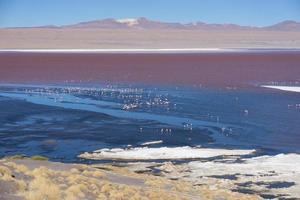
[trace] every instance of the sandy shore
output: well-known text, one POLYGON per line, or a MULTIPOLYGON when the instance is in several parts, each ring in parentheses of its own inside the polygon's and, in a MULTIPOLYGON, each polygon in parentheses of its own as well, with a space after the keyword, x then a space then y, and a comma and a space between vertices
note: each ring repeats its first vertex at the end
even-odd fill
POLYGON ((119 167, 108 165, 93 165, 71 164, 55 163, 47 161, 36 161, 28 159, 2 159, 0 162, 0 199, 13 200, 25 199, 32 200, 48 199, 49 200, 64 199, 68 200, 85 199, 116 199, 114 200, 139 199, 143 200, 150 199, 217 199, 261 199, 256 195, 249 195, 218 188, 214 185, 206 184, 201 184, 195 185, 190 182, 181 180, 173 180, 168 178, 162 177, 130 171, 125 167, 119 167))
POLYGON ((300 48, 300 36, 299 32, 285 31, 227 31, 183 30, 123 30, 81 29, 64 28, 64 29, 56 28, 20 28, 16 29, 0 29, 0 49, 31 49, 53 49, 57 48, 62 49, 72 49, 76 48, 81 49, 94 49, 135 48, 211 48, 300 48))
POLYGON ((106 48, 100 49, 29 49, 7 49, 3 48, 5 49, 0 49, 0 53, 142 53, 154 53, 152 54, 159 53, 157 54, 165 53, 167 54, 176 53, 180 54, 185 53, 239 53, 259 53, 282 52, 299 52, 300 48, 274 48, 276 49, 270 48, 118 48, 104 49, 106 48))

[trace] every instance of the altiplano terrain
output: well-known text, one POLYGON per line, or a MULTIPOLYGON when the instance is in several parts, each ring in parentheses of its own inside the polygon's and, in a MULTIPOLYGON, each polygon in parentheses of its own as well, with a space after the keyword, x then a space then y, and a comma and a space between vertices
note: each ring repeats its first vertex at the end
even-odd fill
POLYGON ((97 49, 128 48, 132 49, 137 48, 234 48, 300 48, 300 23, 292 21, 286 21, 267 27, 255 27, 241 26, 233 24, 208 24, 201 22, 186 24, 153 21, 143 18, 118 20, 111 19, 90 21, 71 25, 59 26, 29 27, 13 27, 0 29, 0 49, 60 49, 64 48, 71 49, 80 49, 84 48, 97 49))

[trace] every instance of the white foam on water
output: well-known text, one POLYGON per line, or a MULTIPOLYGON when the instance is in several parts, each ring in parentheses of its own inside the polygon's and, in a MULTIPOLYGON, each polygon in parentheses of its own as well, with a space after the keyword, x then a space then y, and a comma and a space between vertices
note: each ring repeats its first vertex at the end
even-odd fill
POLYGON ((142 143, 141 145, 144 146, 156 144, 160 144, 164 142, 161 140, 157 140, 159 141, 151 141, 142 143))
POLYGON ((206 158, 229 155, 233 155, 238 156, 251 154, 255 152, 255 150, 236 150, 220 149, 200 148, 184 146, 185 147, 169 147, 151 148, 145 147, 141 148, 123 149, 118 148, 108 149, 101 149, 90 153, 86 152, 78 156, 81 158, 97 160, 107 159, 120 160, 149 160, 164 159, 168 160, 175 159, 187 159, 206 158))
POLYGON ((266 88, 281 90, 281 91, 296 92, 300 92, 300 86, 279 86, 265 85, 260 86, 266 88))

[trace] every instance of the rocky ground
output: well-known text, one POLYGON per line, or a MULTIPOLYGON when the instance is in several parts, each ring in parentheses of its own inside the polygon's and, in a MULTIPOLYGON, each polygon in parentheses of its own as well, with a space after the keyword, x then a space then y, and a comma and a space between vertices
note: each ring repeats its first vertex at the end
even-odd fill
POLYGON ((185 181, 194 186, 207 186, 211 189, 237 192, 242 194, 257 195, 265 199, 300 199, 300 154, 294 154, 263 155, 255 150, 219 149, 215 149, 196 147, 179 147, 169 148, 165 147, 157 148, 151 148, 146 147, 142 148, 118 149, 102 149, 91 152, 87 152, 79 155, 80 158, 98 160, 109 159, 136 161, 134 162, 126 162, 125 166, 133 172, 144 174, 152 174, 172 180, 185 181), (163 162, 156 162, 157 159, 166 160, 163 162))
POLYGON ((209 186, 210 189, 217 190, 224 190, 259 196, 264 199, 293 200, 300 199, 300 171, 298 166, 300 166, 300 157, 296 154, 281 154, 274 156, 261 156, 249 158, 242 158, 234 156, 224 157, 214 159, 200 160, 183 163, 166 162, 161 164, 155 163, 133 163, 129 164, 128 168, 137 173, 155 173, 170 180, 179 180, 188 182, 194 186, 209 186))

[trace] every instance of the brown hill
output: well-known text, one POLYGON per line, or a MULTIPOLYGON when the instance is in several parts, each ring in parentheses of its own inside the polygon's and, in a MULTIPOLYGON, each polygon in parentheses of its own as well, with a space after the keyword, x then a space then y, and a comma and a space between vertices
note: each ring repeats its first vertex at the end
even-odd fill
POLYGON ((221 31, 254 30, 261 30, 284 31, 300 31, 300 23, 293 21, 284 21, 274 25, 270 26, 263 27, 243 26, 235 24, 210 24, 202 22, 189 23, 185 24, 181 23, 175 23, 156 21, 141 17, 136 19, 120 19, 118 20, 110 18, 109 19, 97 20, 62 26, 57 28, 86 28, 109 29, 140 29, 147 30, 152 29, 169 30, 167 29, 176 30, 216 30, 221 31))
POLYGON ((264 29, 268 30, 283 31, 300 31, 300 23, 295 21, 287 20, 288 21, 284 21, 274 25, 268 27, 264 27, 264 29))

